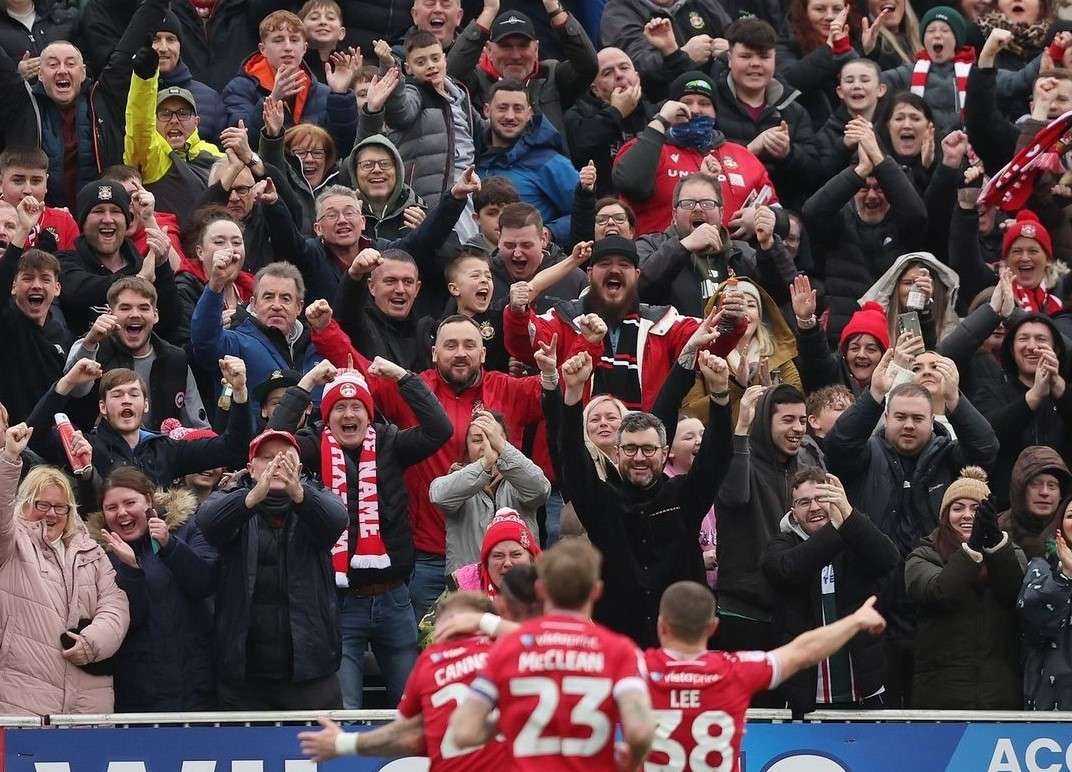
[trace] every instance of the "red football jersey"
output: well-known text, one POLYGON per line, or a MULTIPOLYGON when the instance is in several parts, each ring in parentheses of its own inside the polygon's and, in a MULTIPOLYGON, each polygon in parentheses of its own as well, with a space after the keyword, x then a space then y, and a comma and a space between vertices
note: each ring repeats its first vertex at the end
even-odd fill
POLYGON ((613 746, 619 715, 616 698, 629 690, 645 690, 643 656, 630 640, 589 621, 570 615, 550 615, 525 622, 516 632, 502 639, 489 653, 487 666, 472 684, 473 691, 500 708, 499 727, 506 738, 507 750, 514 758, 513 769, 522 772, 589 772, 613 768, 613 746))
POLYGON ((776 657, 767 652, 757 651, 734 652, 708 651, 694 658, 679 660, 666 649, 650 649, 645 652, 652 703, 657 720, 656 738, 644 766, 645 772, 679 772, 683 770, 729 772, 737 769, 737 760, 745 728, 746 711, 754 694, 777 686, 780 681, 776 657))
POLYGON ((484 669, 492 640, 481 635, 448 641, 431 646, 421 653, 407 681, 398 709, 400 715, 409 718, 422 714, 426 749, 434 772, 501 772, 509 762, 509 757, 501 737, 494 738, 482 747, 461 750, 445 737, 450 717, 454 710, 469 694, 469 685, 478 673, 484 669))

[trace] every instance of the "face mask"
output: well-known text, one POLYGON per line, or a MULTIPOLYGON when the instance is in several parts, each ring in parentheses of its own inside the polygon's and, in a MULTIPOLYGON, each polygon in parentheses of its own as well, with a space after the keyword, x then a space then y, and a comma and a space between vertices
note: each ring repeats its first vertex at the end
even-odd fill
POLYGON ((716 122, 712 117, 700 115, 693 117, 686 123, 673 125, 669 130, 668 136, 671 143, 680 147, 692 148, 705 152, 713 147, 716 122))

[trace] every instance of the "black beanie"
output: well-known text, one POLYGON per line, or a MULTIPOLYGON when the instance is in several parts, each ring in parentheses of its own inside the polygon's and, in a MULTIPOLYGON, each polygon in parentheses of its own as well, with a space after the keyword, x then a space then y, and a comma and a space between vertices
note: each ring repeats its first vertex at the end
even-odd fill
POLYGON ((132 222, 132 215, 130 205, 130 197, 123 185, 113 180, 101 179, 86 185, 80 190, 77 196, 77 222, 80 229, 84 228, 85 221, 93 207, 99 204, 113 204, 117 206, 123 211, 127 225, 132 222))
POLYGON ((175 35, 179 40, 181 45, 182 35, 181 25, 178 18, 170 9, 166 14, 161 24, 157 25, 155 32, 167 32, 175 35))

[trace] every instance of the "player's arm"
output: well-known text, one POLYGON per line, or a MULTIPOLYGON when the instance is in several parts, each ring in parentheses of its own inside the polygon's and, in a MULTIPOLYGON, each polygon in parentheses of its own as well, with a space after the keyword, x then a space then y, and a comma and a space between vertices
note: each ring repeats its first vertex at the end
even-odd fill
POLYGON ((872 595, 861 607, 852 614, 832 624, 823 626, 802 634, 783 646, 771 652, 778 662, 774 686, 788 679, 801 670, 814 666, 835 653, 860 632, 867 632, 873 635, 879 635, 885 630, 886 622, 874 607, 876 600, 872 595))
POLYGON ((433 643, 440 643, 458 636, 473 635, 479 632, 484 634, 493 639, 501 638, 514 632, 520 627, 520 623, 505 619, 493 613, 469 612, 460 611, 453 614, 445 621, 437 624, 433 634, 433 643))
POLYGON ((619 691, 615 696, 621 722, 623 739, 626 747, 626 758, 621 760, 621 765, 627 769, 636 769, 643 761, 650 749, 654 739, 656 723, 651 707, 650 697, 646 688, 639 686, 619 691))
POLYGON ((323 729, 315 732, 310 731, 298 733, 302 752, 315 762, 324 762, 340 756, 356 755, 369 756, 405 756, 424 755, 423 717, 419 714, 412 717, 400 717, 386 725, 367 732, 344 733, 340 726, 330 719, 324 718, 318 719, 323 729))
POLYGON ((487 680, 479 678, 472 685, 469 697, 455 709, 450 718, 447 736, 452 737, 456 746, 461 749, 477 747, 485 744, 495 735, 496 724, 491 717, 495 705, 492 697, 484 693, 489 684, 487 680))

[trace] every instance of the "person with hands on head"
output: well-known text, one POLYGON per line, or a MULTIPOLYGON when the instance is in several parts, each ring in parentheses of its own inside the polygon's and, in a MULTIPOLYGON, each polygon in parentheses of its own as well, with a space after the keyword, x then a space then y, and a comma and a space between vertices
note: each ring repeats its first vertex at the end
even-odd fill
POLYGON ((227 384, 232 390, 232 405, 226 430, 220 436, 192 441, 174 440, 165 435, 147 431, 142 428, 143 417, 150 409, 148 386, 136 371, 118 367, 102 374, 100 363, 87 358, 79 360, 43 395, 27 421, 40 435, 35 447, 46 459, 58 464, 67 464, 67 457, 53 429, 54 414, 65 412, 72 393, 79 386, 99 380, 99 419, 95 428, 86 434, 92 453, 92 468, 88 479, 95 482, 104 477, 117 465, 129 465, 140 469, 157 485, 168 485, 187 474, 220 467, 231 468, 238 463, 248 442, 252 421, 249 411, 244 361, 227 356, 218 363, 227 384))
MULTIPOLYGON (((846 616, 864 599, 878 595, 901 559, 896 545, 871 522, 867 515, 852 508, 841 481, 817 468, 801 469, 792 479, 791 507, 781 521, 779 531, 765 548, 761 567, 775 592, 774 623, 777 637, 787 641, 809 629, 829 625, 846 616)), ((881 639, 854 637, 846 649, 782 684, 781 691, 796 716, 822 706, 882 707, 883 703, 883 655, 881 639)))
POLYGON ((1015 710, 1022 705, 1022 679, 1020 673, 1020 645, 1016 615, 1017 598, 1025 577, 1026 557, 998 526, 997 516, 983 470, 969 466, 944 490, 937 528, 923 538, 905 561, 904 580, 917 614, 912 691, 912 704, 924 709, 1015 710), (957 657, 947 656, 954 649, 957 657))
POLYGON ((197 530, 193 518, 198 501, 184 489, 160 490, 139 470, 122 465, 112 470, 101 487, 101 510, 90 515, 87 525, 109 553, 119 585, 130 601, 132 627, 115 656, 116 711, 124 712, 211 710, 216 706, 215 683, 211 659, 211 612, 207 601, 215 587, 215 554, 197 530))
POLYGON ((114 700, 111 657, 117 652, 128 629, 130 617, 128 599, 116 583, 116 575, 103 549, 91 539, 81 518, 69 478, 58 468, 42 465, 31 470, 19 485, 23 452, 35 431, 23 422, 6 428, 0 459, 0 608, 3 618, 26 626, 23 633, 14 637, 6 647, 5 677, 0 685, 0 705, 9 715, 44 715, 69 710, 76 713, 113 712, 114 700), (76 585, 78 592, 67 590, 76 585))
POLYGON ((233 489, 212 494, 197 511, 196 522, 206 541, 218 551, 213 646, 220 709, 238 710, 338 710, 342 701, 337 673, 341 660, 337 598, 329 552, 347 524, 346 504, 336 494, 303 478, 297 440, 288 432, 267 429, 248 443, 248 477, 241 479, 233 489))
MULTIPOLYGON (((761 161, 745 145, 728 140, 716 123, 716 82, 700 71, 689 71, 674 79, 669 88, 670 97, 635 139, 627 142, 614 157, 613 184, 637 213, 637 235, 662 232, 673 222, 675 195, 681 177, 698 173, 710 177, 721 192, 718 200, 726 202, 715 225, 728 225, 740 210, 764 204, 776 204, 779 200, 773 184, 761 161), (732 174, 724 174, 723 169, 731 170, 732 174)), ((783 222, 780 231, 784 233, 787 223, 783 222)))
POLYGON ((368 376, 392 382, 417 419, 416 426, 404 430, 387 422, 374 421, 375 407, 366 379, 355 369, 337 369, 325 360, 304 376, 297 386, 289 389, 269 422, 270 429, 295 430, 310 401, 310 392, 319 385, 325 386, 320 408, 321 421, 312 422, 295 436, 306 467, 318 470, 318 478, 346 503, 350 524, 331 550, 339 596, 343 659, 340 675, 344 706, 359 710, 363 700, 363 654, 370 644, 388 686, 388 700, 396 704, 417 654, 417 634, 414 611, 405 582, 414 568, 414 546, 403 473, 409 467, 433 455, 449 438, 452 430, 447 417, 422 380, 395 363, 378 357, 366 367, 368 376))

